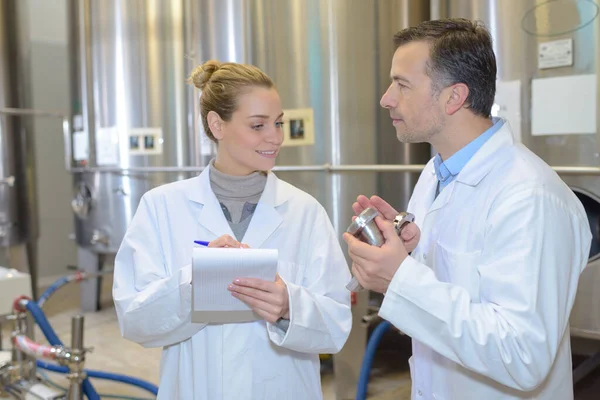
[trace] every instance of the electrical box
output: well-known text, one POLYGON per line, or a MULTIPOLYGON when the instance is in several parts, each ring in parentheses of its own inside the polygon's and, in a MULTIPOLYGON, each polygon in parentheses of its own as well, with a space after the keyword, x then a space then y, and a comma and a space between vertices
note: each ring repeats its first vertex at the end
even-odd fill
POLYGON ((314 114, 312 108, 307 108, 305 109, 290 109, 284 110, 283 123, 284 121, 284 141, 282 146, 297 146, 314 145, 314 114))

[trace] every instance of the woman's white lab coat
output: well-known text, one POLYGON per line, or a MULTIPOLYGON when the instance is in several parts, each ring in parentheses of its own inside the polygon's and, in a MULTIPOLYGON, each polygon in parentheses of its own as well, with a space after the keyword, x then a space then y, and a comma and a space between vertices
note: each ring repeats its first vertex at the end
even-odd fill
POLYGON ((567 400, 573 398, 570 344, 568 322, 580 275, 587 262, 591 240, 590 228, 584 209, 573 193, 546 164, 520 144, 514 144, 507 121, 503 127, 477 152, 456 178, 435 198, 437 182, 432 161, 427 165, 415 188, 409 206, 423 232, 418 247, 401 265, 393 279, 379 313, 413 339, 413 356, 410 362, 413 387, 412 399, 463 400, 496 400, 520 399, 567 400))
POLYGON ((212 240, 224 234, 233 235, 210 185, 208 168, 197 177, 161 186, 144 194, 115 259, 113 295, 122 336, 146 347, 164 347, 160 369, 159 399, 177 400, 260 399, 321 399, 319 353, 336 353, 344 346, 351 328, 350 294, 345 287, 350 278, 350 273, 334 230, 323 207, 312 197, 269 173, 265 189, 243 240, 252 248, 273 248, 279 251, 278 272, 287 285, 289 293, 290 323, 286 332, 264 321, 235 324, 211 325, 191 323, 191 260, 194 240, 212 240))

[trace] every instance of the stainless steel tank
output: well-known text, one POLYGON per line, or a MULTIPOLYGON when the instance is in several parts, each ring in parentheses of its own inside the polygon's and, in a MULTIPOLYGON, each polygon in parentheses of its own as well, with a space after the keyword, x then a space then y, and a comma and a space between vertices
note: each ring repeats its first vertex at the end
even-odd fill
MULTIPOLYGON (((147 191, 162 184, 191 176, 181 169, 199 161, 194 132, 192 88, 185 81, 194 64, 188 55, 193 49, 191 42, 191 18, 188 1, 102 0, 69 0, 69 13, 72 62, 73 132, 71 141, 74 182, 72 207, 75 214, 78 267, 87 271, 96 271, 116 253, 141 197, 147 191)), ((100 280, 83 283, 82 309, 91 310, 99 308, 100 280)))
MULTIPOLYGON (((0 247, 9 247, 24 243, 28 239, 29 233, 26 216, 26 208, 22 202, 26 189, 25 170, 23 164, 25 157, 23 138, 23 123, 18 117, 0 114, 0 247)), ((16 16, 15 3, 9 0, 0 0, 0 108, 19 108, 22 103, 18 65, 17 42, 14 37, 17 30, 15 24, 16 16)))
POLYGON ((28 62, 29 37, 26 29, 27 21, 24 17, 28 1, 17 2, 9 0, 0 0, 0 250, 0 259, 14 267, 30 273, 32 280, 32 289, 35 297, 38 273, 37 266, 37 239, 38 235, 35 172, 33 152, 33 140, 31 120, 18 109, 26 107, 31 102, 29 89, 28 62))
POLYGON ((75 93, 79 92, 80 108, 74 111, 73 155, 76 166, 114 168, 114 172, 84 172, 76 174, 73 206, 76 217, 76 238, 79 246, 101 254, 111 254, 117 251, 125 231, 143 193, 155 186, 188 176, 181 172, 144 174, 128 173, 122 169, 158 166, 181 167, 190 165, 193 143, 191 139, 192 111, 186 79, 192 65, 187 54, 191 48, 186 37, 186 21, 183 1, 108 0, 94 1, 72 1, 72 21, 79 26, 72 32, 80 38, 77 47, 75 93))
MULTIPOLYGON (((493 112, 508 118, 512 128, 523 143, 552 166, 583 167, 598 167, 600 158, 598 136, 600 119, 597 107, 599 97, 598 80, 600 49, 598 45, 600 26, 598 2, 591 0, 558 0, 552 1, 512 0, 433 0, 434 17, 460 17, 482 20, 491 31, 498 65, 497 97, 493 112)), ((600 333, 600 178, 596 176, 562 175, 563 179, 580 198, 587 211, 593 235, 588 267, 581 276, 577 296, 570 320, 570 329, 572 336, 599 340, 600 333)))

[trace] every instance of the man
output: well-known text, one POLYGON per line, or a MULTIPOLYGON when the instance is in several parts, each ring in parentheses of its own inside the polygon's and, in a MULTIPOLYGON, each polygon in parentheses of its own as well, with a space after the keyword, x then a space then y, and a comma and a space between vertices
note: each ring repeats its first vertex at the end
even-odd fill
POLYGON ((403 142, 429 142, 437 152, 421 174, 407 209, 417 217, 399 239, 390 221, 398 213, 382 199, 360 196, 353 206, 356 213, 369 206, 377 208, 384 217, 376 220, 386 240, 381 248, 370 246, 345 233, 353 263, 352 270, 363 287, 385 294, 379 315, 413 338, 413 356, 410 363, 414 399, 524 399, 565 400, 573 398, 569 328, 568 323, 580 274, 586 265, 590 247, 591 233, 584 209, 573 193, 545 163, 522 145, 514 142, 508 122, 489 116, 495 94, 496 64, 490 34, 481 24, 461 19, 426 21, 395 34, 396 49, 391 68, 392 82, 381 100, 381 105, 389 111, 399 140, 403 142))

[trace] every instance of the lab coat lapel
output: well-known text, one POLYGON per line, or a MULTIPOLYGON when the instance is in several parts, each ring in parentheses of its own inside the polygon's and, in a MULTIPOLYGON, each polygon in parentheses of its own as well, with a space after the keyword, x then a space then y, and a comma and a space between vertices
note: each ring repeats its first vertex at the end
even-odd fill
POLYGON ((429 229, 427 225, 430 225, 431 219, 428 214, 431 207, 435 199, 435 194, 437 185, 437 181, 432 162, 429 162, 426 166, 415 188, 411 201, 411 206, 408 211, 415 215, 415 222, 421 231, 421 239, 417 247, 412 254, 416 259, 420 261, 421 248, 427 247, 429 229))
MULTIPOLYGON (((225 217, 218 200, 212 190, 210 183, 209 169, 207 166, 198 177, 192 180, 193 183, 188 192, 188 197, 192 202, 202 205, 196 213, 197 220, 201 227, 211 232, 215 237, 210 240, 215 239, 226 234, 235 237, 225 217)), ((200 240, 209 240, 202 238, 200 240)))
POLYGON ((436 194, 438 186, 438 180, 435 174, 433 163, 429 163, 426 168, 423 175, 426 179, 419 197, 421 199, 420 203, 419 210, 415 210, 417 221, 422 220, 429 214, 442 208, 449 202, 451 191, 450 189, 452 185, 447 186, 436 198, 436 194), (421 214, 420 219, 418 214, 421 214))
POLYGON ((422 215, 415 214, 415 219, 417 224, 421 230, 421 238, 418 246, 413 255, 422 262, 425 261, 419 258, 421 253, 427 253, 431 243, 434 238, 432 234, 434 225, 439 211, 448 204, 452 196, 454 189, 454 181, 446 187, 436 196, 438 185, 438 181, 433 164, 431 161, 427 166, 422 176, 425 180, 419 191, 419 194, 416 202, 422 204, 415 209, 414 213, 422 213, 422 215))
MULTIPOLYGON (((503 126, 478 150, 458 175, 454 181, 444 188, 433 202, 428 212, 431 213, 441 209, 449 203, 455 191, 461 185, 476 186, 490 171, 499 160, 494 154, 509 146, 513 145, 513 136, 508 121, 505 121, 503 126)), ((437 189, 437 180, 434 173, 432 186, 437 189)))
POLYGON ((415 194, 418 201, 414 202, 414 210, 410 210, 415 216, 418 225, 422 221, 434 202, 437 185, 437 180, 432 163, 429 163, 425 168, 423 175, 424 181, 415 188, 415 194))
MULTIPOLYGON (((441 209, 447 205, 452 197, 454 190, 455 186, 455 182, 452 182, 443 189, 439 193, 432 203, 428 211, 428 214, 435 212, 441 209)), ((433 190, 434 197, 437 190, 438 183, 436 178, 433 190)))
POLYGON ((287 199, 286 195, 284 185, 273 173, 269 173, 263 193, 258 203, 242 242, 247 244, 252 248, 260 248, 263 244, 277 229, 284 220, 276 208, 287 199))
POLYGON ((465 184, 471 186, 476 186, 492 169, 502 158, 497 156, 498 153, 514 145, 514 141, 512 131, 508 121, 504 121, 503 126, 493 135, 488 140, 473 156, 471 160, 466 164, 456 178, 456 183, 465 184))

